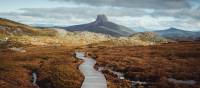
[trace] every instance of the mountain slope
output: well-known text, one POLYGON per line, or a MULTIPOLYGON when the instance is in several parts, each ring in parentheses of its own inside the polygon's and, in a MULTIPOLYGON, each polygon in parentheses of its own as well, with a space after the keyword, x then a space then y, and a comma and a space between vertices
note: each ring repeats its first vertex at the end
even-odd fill
POLYGON ((146 41, 158 43, 164 43, 170 41, 168 40, 165 38, 164 38, 158 34, 153 32, 138 32, 140 33, 136 33, 130 36, 130 38, 137 39, 137 40, 146 41))
POLYGON ((134 34, 134 31, 124 26, 113 23, 109 21, 108 20, 106 16, 104 15, 98 15, 96 21, 86 24, 71 26, 62 28, 69 31, 86 31, 98 33, 108 34, 114 36, 128 36, 132 34, 133 32, 134 34))
POLYGON ((98 43, 91 44, 88 46, 95 47, 109 47, 124 46, 142 46, 153 45, 165 43, 170 42, 170 41, 160 36, 155 33, 151 32, 138 32, 140 33, 136 33, 128 37, 123 37, 108 39, 110 40, 100 42, 98 43))
POLYGON ((196 40, 200 37, 199 32, 187 31, 179 29, 174 28, 170 28, 166 30, 162 30, 156 31, 155 32, 164 37, 169 39, 181 41, 192 41, 196 40))
POLYGON ((0 34, 3 35, 18 35, 16 36, 20 35, 24 35, 35 36, 41 35, 39 36, 43 35, 41 36, 54 36, 56 33, 56 31, 49 29, 44 29, 40 30, 40 28, 37 28, 27 25, 17 22, 13 21, 8 19, 0 18, 0 34))
POLYGON ((38 28, 34 28, 30 26, 16 22, 6 19, 0 18, 0 32, 1 34, 14 35, 36 35, 40 32, 36 29, 38 28))

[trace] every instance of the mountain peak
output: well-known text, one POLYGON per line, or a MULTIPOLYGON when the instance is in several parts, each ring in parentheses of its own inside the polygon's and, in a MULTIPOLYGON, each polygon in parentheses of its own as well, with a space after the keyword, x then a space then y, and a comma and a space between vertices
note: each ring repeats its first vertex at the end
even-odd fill
POLYGON ((112 22, 107 19, 106 15, 104 15, 100 14, 102 15, 97 15, 96 21, 90 23, 79 25, 77 25, 63 28, 69 31, 86 31, 98 33, 108 34, 109 35, 118 37, 119 36, 128 36, 134 33, 134 31, 124 26, 120 25, 117 24, 112 22))
POLYGON ((99 23, 104 22, 108 21, 107 17, 105 16, 107 15, 102 14, 101 14, 97 16, 96 22, 101 22, 99 23))
POLYGON ((182 29, 178 29, 176 28, 172 27, 167 30, 180 30, 182 29))

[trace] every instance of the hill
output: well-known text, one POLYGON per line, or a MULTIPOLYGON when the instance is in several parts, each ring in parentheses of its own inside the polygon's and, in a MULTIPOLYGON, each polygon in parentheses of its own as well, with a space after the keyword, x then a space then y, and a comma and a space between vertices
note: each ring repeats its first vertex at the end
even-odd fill
POLYGON ((104 15, 98 15, 96 21, 86 24, 72 26, 66 27, 60 27, 68 31, 87 31, 91 32, 100 33, 106 34, 117 37, 122 36, 128 36, 132 34, 133 33, 135 32, 131 29, 127 27, 113 23, 113 22, 108 21, 107 17, 104 15))
POLYGON ((0 34, 3 35, 13 35, 20 36, 24 35, 33 36, 55 36, 56 32, 57 31, 47 29, 43 29, 41 30, 40 28, 36 28, 28 25, 13 21, 8 19, 0 18, 0 34))
POLYGON ((170 28, 166 30, 164 30, 154 31, 157 33, 161 36, 169 39, 180 41, 193 41, 198 39, 199 38, 200 38, 199 32, 187 31, 175 28, 170 28))
POLYGON ((171 41, 160 36, 155 33, 151 32, 139 32, 141 33, 136 33, 128 37, 125 37, 113 38, 109 40, 100 42, 98 43, 90 44, 87 46, 94 47, 110 47, 125 46, 141 46, 154 45, 164 43, 170 42, 168 41, 171 41))
MULTIPOLYGON (((74 31, 73 29, 73 32, 67 31, 65 29, 41 28, 37 28, 23 24, 9 20, 5 19, 0 19, 0 40, 7 43, 4 44, 9 45, 8 42, 4 41, 4 40, 8 40, 8 41, 13 43, 14 46, 18 44, 23 45, 32 45, 53 46, 77 46, 92 45, 119 46, 125 46, 146 45, 151 45, 156 44, 163 43, 167 42, 167 40, 159 36, 154 33, 143 32, 139 33, 131 34, 131 32, 127 30, 125 31, 121 29, 116 29, 119 28, 119 27, 123 28, 123 27, 108 21, 105 15, 99 15, 94 23, 91 23, 94 25, 90 25, 88 26, 95 27, 102 27, 98 25, 101 25, 112 28, 113 26, 113 31, 114 30, 120 33, 114 36, 116 37, 110 36, 112 34, 106 34, 107 32, 106 30, 105 33, 92 32, 88 31, 74 31), (115 26, 106 25, 108 24, 112 24, 115 26), (4 34, 5 35, 7 36, 5 38, 4 34), (123 36, 124 37, 120 37, 118 36, 123 36)), ((104 31, 104 29, 98 29, 96 30, 104 31)))
POLYGON ((0 18, 0 32, 1 34, 12 35, 36 35, 40 32, 36 29, 38 28, 34 28, 30 26, 16 22, 6 19, 0 18))

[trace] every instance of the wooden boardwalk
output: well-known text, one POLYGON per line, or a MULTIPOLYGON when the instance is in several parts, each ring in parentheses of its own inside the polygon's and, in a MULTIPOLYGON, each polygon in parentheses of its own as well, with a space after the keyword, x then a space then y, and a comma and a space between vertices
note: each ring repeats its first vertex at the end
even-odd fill
POLYGON ((85 61, 79 66, 80 71, 84 74, 85 78, 81 88, 107 88, 107 85, 105 77, 102 73, 95 70, 94 67, 94 66, 96 62, 94 59, 90 58, 84 56, 84 53, 80 52, 76 52, 76 57, 85 61))

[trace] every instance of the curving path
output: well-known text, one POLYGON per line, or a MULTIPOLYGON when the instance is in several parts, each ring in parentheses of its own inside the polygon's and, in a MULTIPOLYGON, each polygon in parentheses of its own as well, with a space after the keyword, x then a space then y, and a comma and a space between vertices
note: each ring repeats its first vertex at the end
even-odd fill
POLYGON ((94 64, 95 66, 96 61, 91 58, 86 57, 85 58, 84 53, 80 52, 76 52, 76 58, 78 58, 84 60, 84 61, 79 67, 80 71, 84 74, 85 78, 81 88, 107 88, 107 85, 105 77, 102 73, 97 71, 94 69, 94 64))

